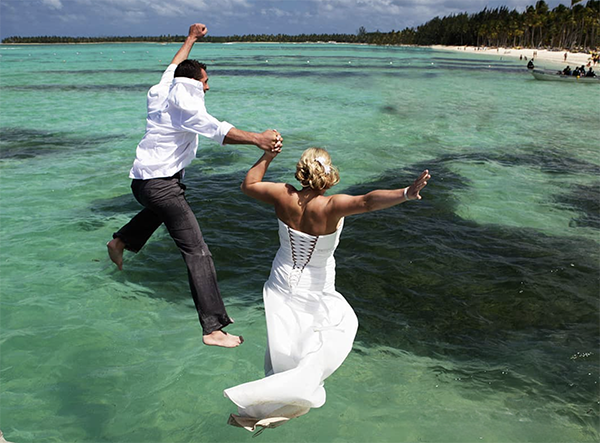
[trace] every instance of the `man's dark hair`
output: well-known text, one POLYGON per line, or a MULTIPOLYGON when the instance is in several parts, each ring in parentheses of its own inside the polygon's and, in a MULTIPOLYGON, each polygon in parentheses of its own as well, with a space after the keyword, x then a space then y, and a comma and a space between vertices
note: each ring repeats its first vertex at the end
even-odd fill
POLYGON ((205 72, 207 68, 205 64, 194 60, 188 59, 181 62, 177 67, 174 74, 174 77, 185 77, 197 80, 199 81, 202 75, 201 71, 204 70, 205 72))

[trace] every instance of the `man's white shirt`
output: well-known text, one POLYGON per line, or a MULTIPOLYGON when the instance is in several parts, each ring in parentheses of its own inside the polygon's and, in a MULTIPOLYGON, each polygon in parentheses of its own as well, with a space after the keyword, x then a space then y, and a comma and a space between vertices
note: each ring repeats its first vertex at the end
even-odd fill
POLYGON ((175 64, 171 64, 164 73, 159 83, 149 90, 147 98, 148 111, 146 133, 136 148, 136 156, 129 177, 144 180, 172 176, 187 166, 195 158, 198 146, 198 134, 211 139, 222 145, 225 137, 233 126, 225 121, 220 121, 210 115, 206 110, 202 83, 196 80, 182 77, 174 78, 175 64))

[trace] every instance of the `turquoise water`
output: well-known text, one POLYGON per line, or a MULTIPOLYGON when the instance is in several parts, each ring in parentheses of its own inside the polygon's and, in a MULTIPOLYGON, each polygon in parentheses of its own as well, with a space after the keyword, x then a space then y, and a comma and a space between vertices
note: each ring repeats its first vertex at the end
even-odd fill
MULTIPOLYGON (((535 81, 517 60, 423 49, 335 45, 198 44, 191 55, 208 62, 211 88, 206 103, 211 114, 248 130, 278 129, 285 137, 285 150, 274 162, 267 178, 294 183, 293 166, 302 150, 312 145, 328 148, 342 176, 337 192, 358 193, 407 185, 426 167, 434 175, 422 201, 348 219, 338 252, 337 286, 356 310, 360 324, 353 352, 326 384, 327 404, 257 438, 267 442, 590 442, 600 439, 599 369, 600 87, 535 81)), ((187 170, 188 195, 214 257, 225 302, 236 323, 229 331, 244 335, 246 342, 234 351, 203 346, 182 259, 165 230, 159 230, 140 254, 126 254, 124 272, 118 272, 106 256, 105 241, 139 209, 130 193, 128 172, 145 125, 145 94, 174 55, 179 45, 117 44, 112 45, 0 46, 0 197, 1 267, 0 430, 12 442, 246 442, 252 434, 225 424, 234 409, 221 390, 262 376, 265 330, 261 291, 277 246, 276 221, 271 210, 242 196, 238 184, 260 153, 255 147, 221 146, 202 139, 198 158, 187 170)))

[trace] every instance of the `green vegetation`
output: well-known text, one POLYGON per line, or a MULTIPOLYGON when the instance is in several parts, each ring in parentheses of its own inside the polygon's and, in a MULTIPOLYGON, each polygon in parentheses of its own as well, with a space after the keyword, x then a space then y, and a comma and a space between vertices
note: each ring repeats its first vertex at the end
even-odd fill
MULTIPOLYGON (((368 32, 362 26, 356 34, 327 34, 273 35, 259 34, 224 36, 206 36, 203 41, 216 43, 231 42, 323 42, 360 43, 384 45, 430 45, 437 44, 455 46, 461 45, 542 48, 554 48, 576 50, 587 50, 600 47, 600 0, 588 0, 586 5, 578 4, 581 0, 572 0, 571 9, 561 3, 551 11, 545 1, 541 0, 533 6, 528 6, 523 13, 503 7, 487 9, 475 14, 462 13, 441 18, 437 17, 416 28, 407 28, 401 31, 381 32, 368 32)), ((29 37, 11 37, 3 39, 1 43, 73 43, 152 42, 163 43, 184 41, 185 36, 162 35, 157 37, 144 36, 132 37, 57 37, 51 36, 29 37)))
POLYGON ((541 0, 533 6, 528 6, 523 13, 503 7, 491 10, 486 9, 476 14, 460 14, 442 18, 437 17, 416 29, 414 33, 414 44, 427 45, 431 44, 483 46, 518 46, 532 48, 590 49, 600 46, 600 0, 589 0, 585 6, 577 4, 570 8, 560 4, 551 11, 545 1, 541 0))

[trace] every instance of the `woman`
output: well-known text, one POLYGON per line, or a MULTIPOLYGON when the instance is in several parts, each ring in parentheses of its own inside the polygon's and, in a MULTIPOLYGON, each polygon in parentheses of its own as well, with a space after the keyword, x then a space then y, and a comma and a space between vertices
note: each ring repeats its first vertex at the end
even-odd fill
POLYGON ((431 177, 426 169, 410 187, 393 190, 376 190, 360 196, 340 194, 325 196, 325 191, 339 182, 339 174, 326 150, 310 147, 302 155, 296 167, 296 177, 303 187, 299 191, 289 184, 262 181, 267 168, 278 152, 266 152, 248 172, 241 186, 243 192, 251 197, 274 206, 279 225, 280 246, 273 263, 270 276, 263 289, 268 339, 268 346, 265 358, 265 378, 227 389, 223 393, 238 406, 238 415, 231 415, 229 423, 254 431, 257 426, 274 427, 326 403, 323 381, 341 365, 351 350, 358 324, 355 313, 341 294, 335 290, 335 262, 333 254, 338 244, 345 216, 383 209, 411 200, 421 200, 420 192, 431 177))

